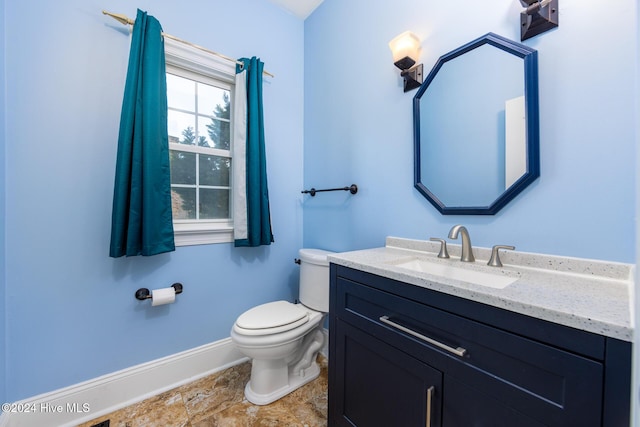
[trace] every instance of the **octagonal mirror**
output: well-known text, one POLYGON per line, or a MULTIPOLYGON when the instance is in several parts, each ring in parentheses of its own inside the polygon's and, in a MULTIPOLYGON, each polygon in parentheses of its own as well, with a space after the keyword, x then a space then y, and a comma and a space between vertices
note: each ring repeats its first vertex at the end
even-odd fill
POLYGON ((529 47, 494 34, 489 33, 439 58, 414 97, 414 169, 415 187, 443 214, 491 215, 496 213, 539 176, 539 130, 537 52, 529 47))

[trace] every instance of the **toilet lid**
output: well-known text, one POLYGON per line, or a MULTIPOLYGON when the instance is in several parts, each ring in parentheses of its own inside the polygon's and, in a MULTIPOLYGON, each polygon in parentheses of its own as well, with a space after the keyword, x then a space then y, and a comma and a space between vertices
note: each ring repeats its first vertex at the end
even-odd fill
POLYGON ((308 315, 307 310, 298 305, 285 301, 276 301, 257 306, 240 315, 236 322, 237 326, 243 329, 252 330, 260 330, 278 328, 280 332, 294 328, 308 321, 308 315))

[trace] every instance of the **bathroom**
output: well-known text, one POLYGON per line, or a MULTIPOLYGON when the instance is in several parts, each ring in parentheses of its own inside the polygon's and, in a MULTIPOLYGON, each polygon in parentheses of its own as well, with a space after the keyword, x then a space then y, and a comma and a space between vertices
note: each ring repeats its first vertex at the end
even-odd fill
MULTIPOLYGON (((59 2, 2 0, 1 110, 0 191, 0 306, 0 402, 16 402, 229 338, 230 327, 240 313, 263 302, 296 298, 298 267, 293 261, 301 247, 346 251, 383 246, 387 235, 419 239, 444 236, 454 224, 465 223, 476 246, 489 247, 497 243, 513 244, 520 251, 638 264, 640 235, 636 226, 640 205, 636 185, 640 176, 638 101, 639 93, 640 9, 636 0, 621 0, 609 5, 572 0, 560 0, 560 27, 523 42, 538 51, 540 114, 540 177, 495 215, 443 216, 413 188, 412 100, 415 92, 403 93, 399 71, 393 64, 388 41, 408 29, 421 37, 421 60, 427 73, 440 56, 490 31, 519 41, 519 14, 523 7, 518 0, 497 0, 486 3, 402 0, 383 2, 325 0, 304 20, 265 0, 203 1, 129 1, 63 0, 59 2), (259 56, 273 76, 264 79, 265 120, 271 215, 275 243, 257 248, 236 248, 229 244, 184 246, 171 253, 148 257, 108 258, 116 146, 129 44, 126 28, 100 13, 104 9, 134 17, 137 7, 156 17, 168 33, 233 57, 259 56), (133 298, 136 289, 165 287, 180 281, 185 289, 174 304, 154 308, 133 298), (311 197, 300 192, 306 188, 339 187, 357 183, 358 193, 331 192, 311 197)), ((635 380, 634 419, 640 421, 635 380)))

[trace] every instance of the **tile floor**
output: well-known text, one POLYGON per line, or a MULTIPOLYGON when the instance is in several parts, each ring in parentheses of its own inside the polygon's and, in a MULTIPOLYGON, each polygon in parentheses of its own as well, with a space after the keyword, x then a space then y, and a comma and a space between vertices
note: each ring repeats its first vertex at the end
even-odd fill
POLYGON ((151 426, 172 427, 251 427, 255 426, 300 427, 325 427, 327 423, 327 359, 320 355, 318 361, 321 367, 321 373, 318 378, 281 399, 269 405, 260 406, 251 404, 244 397, 244 387, 250 376, 251 367, 249 362, 236 366, 169 391, 80 425, 79 427, 90 427, 106 420, 110 420, 110 427, 147 427, 151 426))

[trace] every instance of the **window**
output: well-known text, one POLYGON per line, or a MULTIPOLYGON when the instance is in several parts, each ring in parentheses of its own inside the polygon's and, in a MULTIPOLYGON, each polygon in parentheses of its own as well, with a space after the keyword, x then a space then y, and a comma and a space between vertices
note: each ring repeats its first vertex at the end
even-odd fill
POLYGON ((171 189, 175 242, 177 246, 229 242, 233 241, 232 200, 232 160, 231 143, 233 88, 235 76, 235 64, 215 57, 190 46, 165 38, 165 47, 167 78, 168 128, 171 170, 171 189))

